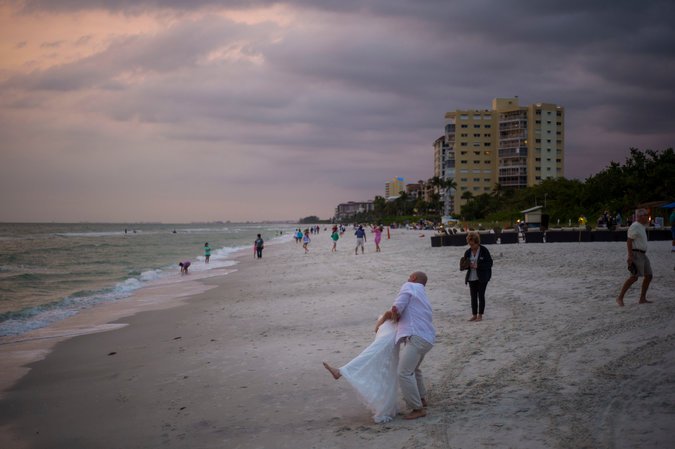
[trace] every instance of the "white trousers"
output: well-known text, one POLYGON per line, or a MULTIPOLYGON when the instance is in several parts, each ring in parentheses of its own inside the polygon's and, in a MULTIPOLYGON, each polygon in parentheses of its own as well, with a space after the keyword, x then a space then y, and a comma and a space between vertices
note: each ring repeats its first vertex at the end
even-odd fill
POLYGON ((403 397, 408 407, 416 410, 422 408, 421 398, 426 396, 426 391, 420 366, 425 356, 431 349, 433 345, 420 337, 416 336, 412 336, 400 342, 398 371, 399 383, 403 397))

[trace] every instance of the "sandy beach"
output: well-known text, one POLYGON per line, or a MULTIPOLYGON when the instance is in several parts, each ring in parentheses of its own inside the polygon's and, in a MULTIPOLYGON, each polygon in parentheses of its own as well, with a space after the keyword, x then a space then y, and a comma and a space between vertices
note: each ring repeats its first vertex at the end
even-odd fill
POLYGON ((181 296, 165 309, 159 292, 141 292, 129 301, 149 301, 151 309, 99 322, 101 332, 61 339, 51 352, 22 343, 0 345, 0 357, 14 361, 16 382, 6 386, 0 404, 0 448, 361 448, 389 449, 400 448, 670 448, 675 434, 675 260, 670 241, 650 242, 648 252, 655 274, 648 296, 654 304, 638 305, 639 283, 629 291, 622 309, 614 301, 628 273, 625 267, 626 245, 620 242, 489 245, 495 263, 483 322, 470 323, 469 290, 457 266, 464 247, 431 247, 429 232, 394 230, 376 254, 370 234, 364 255, 355 256, 353 231, 348 231, 333 254, 328 231, 314 237, 308 255, 294 242, 268 246, 262 260, 253 260, 249 252, 238 256, 239 264, 220 276, 183 282, 194 284, 181 295, 177 285, 167 296, 181 296), (334 380, 321 364, 323 360, 340 367, 373 341, 373 326, 379 314, 388 309, 408 274, 416 269, 428 273, 427 292, 433 306, 438 340, 422 366, 429 391, 428 415, 424 419, 376 424, 347 383, 334 380), (33 356, 47 356, 20 370, 21 354, 33 356))

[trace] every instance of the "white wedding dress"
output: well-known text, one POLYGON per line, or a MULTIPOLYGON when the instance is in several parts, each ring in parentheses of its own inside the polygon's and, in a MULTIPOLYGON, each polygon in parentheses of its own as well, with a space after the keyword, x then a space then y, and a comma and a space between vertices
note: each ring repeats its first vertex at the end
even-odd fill
POLYGON ((395 339, 397 327, 391 320, 387 320, 379 328, 374 341, 354 359, 339 369, 341 374, 357 392, 364 403, 373 412, 373 418, 376 423, 390 422, 395 416, 397 412, 398 379, 397 375, 398 359, 398 349, 395 343, 395 339))

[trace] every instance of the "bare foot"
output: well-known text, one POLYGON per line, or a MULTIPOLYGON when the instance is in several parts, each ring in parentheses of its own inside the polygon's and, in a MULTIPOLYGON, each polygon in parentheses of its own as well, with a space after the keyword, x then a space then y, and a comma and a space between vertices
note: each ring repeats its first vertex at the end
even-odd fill
POLYGON ((422 405, 423 407, 427 407, 428 405, 428 403, 425 398, 421 398, 422 405))
POLYGON ((331 366, 325 362, 323 362, 323 366, 329 371, 335 380, 339 379, 341 376, 339 369, 337 369, 331 366))
POLYGON ((476 317, 475 315, 471 317, 468 321, 476 321, 477 319, 477 315, 476 317))
POLYGON ((413 410, 408 414, 404 416, 404 419, 411 420, 420 418, 426 416, 426 412, 423 408, 421 409, 413 410))
POLYGON ((624 303, 622 298, 617 298, 616 301, 618 305, 618 306, 623 307, 624 307, 624 303))
POLYGON ((653 301, 645 300, 647 299, 643 299, 639 301, 638 304, 653 303, 653 301))

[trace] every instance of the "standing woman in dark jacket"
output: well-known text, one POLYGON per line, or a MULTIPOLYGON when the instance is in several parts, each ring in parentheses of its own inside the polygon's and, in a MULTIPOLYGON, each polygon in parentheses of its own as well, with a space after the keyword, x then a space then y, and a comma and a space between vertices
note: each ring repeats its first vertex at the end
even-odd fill
POLYGON ((476 232, 470 232, 467 236, 467 241, 469 248, 464 255, 470 262, 470 267, 466 274, 465 283, 469 283, 471 299, 472 315, 470 321, 481 321, 484 313, 485 305, 485 294, 488 283, 491 277, 493 261, 489 251, 486 247, 480 244, 480 235, 476 232))

